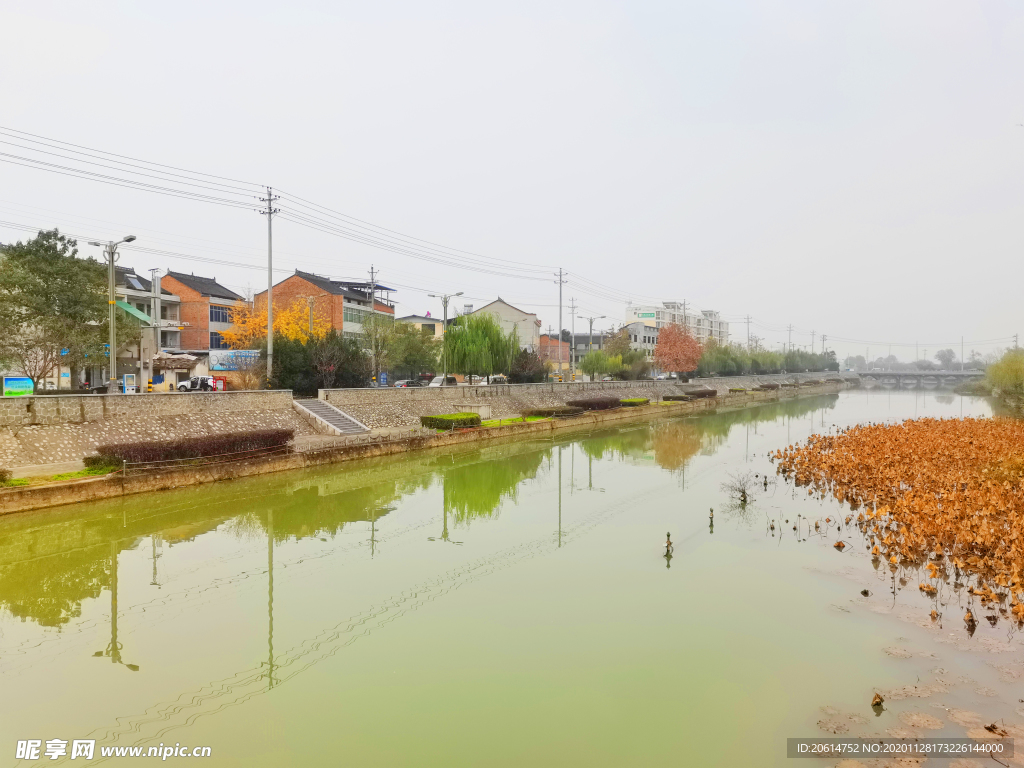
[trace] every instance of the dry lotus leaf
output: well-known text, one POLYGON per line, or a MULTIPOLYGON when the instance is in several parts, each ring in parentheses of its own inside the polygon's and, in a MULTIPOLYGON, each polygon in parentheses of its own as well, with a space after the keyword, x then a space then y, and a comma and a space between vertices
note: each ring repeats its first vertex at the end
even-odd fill
POLYGON ((838 735, 847 733, 849 730, 849 726, 843 721, 836 719, 824 719, 817 722, 818 728, 830 734, 838 735))
POLYGON ((924 713, 914 712, 902 712, 899 716, 900 721, 912 728, 920 728, 930 730, 940 730, 943 726, 943 722, 933 716, 924 713))
MULTIPOLYGON (((855 426, 825 435, 812 435, 803 443, 780 450, 771 455, 786 478, 823 498, 829 495, 859 511, 856 524, 872 546, 871 553, 891 564, 891 568, 928 565, 921 575, 929 579, 918 587, 926 594, 935 594, 943 582, 975 580, 969 594, 983 604, 1004 606, 1014 619, 1024 624, 1024 421, 1009 418, 921 419, 894 424, 872 424, 855 426)), ((968 610, 966 618, 969 626, 978 619, 968 610)))

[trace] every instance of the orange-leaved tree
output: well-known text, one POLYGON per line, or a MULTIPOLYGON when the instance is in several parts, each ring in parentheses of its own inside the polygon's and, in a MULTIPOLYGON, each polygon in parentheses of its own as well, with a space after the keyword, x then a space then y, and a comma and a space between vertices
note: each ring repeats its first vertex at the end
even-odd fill
MULTIPOLYGON (((295 300, 287 305, 280 306, 275 301, 273 322, 274 334, 291 340, 306 341, 312 337, 317 338, 324 336, 330 329, 330 323, 326 313, 314 306, 313 315, 313 334, 310 333, 308 302, 295 300)), ((231 349, 252 349, 266 338, 267 324, 266 302, 254 305, 248 303, 232 309, 230 313, 232 327, 222 332, 223 339, 231 349)))
POLYGON ((674 323, 660 329, 654 352, 654 361, 659 368, 665 371, 683 373, 696 370, 702 353, 701 345, 688 330, 679 324, 674 323))

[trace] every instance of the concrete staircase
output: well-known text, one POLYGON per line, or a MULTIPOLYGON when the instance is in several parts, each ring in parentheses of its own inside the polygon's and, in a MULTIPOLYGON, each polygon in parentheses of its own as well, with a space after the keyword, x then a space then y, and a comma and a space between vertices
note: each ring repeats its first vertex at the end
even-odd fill
POLYGON ((294 405, 306 419, 313 422, 327 432, 338 435, 350 435, 363 434, 370 431, 368 427, 337 408, 322 400, 316 399, 299 399, 294 401, 294 405))

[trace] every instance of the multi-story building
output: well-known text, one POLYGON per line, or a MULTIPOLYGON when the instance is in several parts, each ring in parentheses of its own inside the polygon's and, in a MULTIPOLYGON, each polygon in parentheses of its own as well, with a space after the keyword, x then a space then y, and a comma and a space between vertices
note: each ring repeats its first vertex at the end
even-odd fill
POLYGON ((659 329, 671 324, 678 324, 689 330, 699 342, 705 343, 712 338, 722 345, 729 344, 729 324, 721 319, 719 311, 705 310, 698 312, 687 311, 684 302, 664 302, 661 306, 653 305, 628 305, 626 309, 625 320, 628 325, 637 322, 659 329))
POLYGON ((179 297, 181 327, 180 336, 180 348, 187 351, 205 352, 211 349, 223 349, 227 347, 221 333, 231 327, 231 310, 244 305, 243 297, 217 282, 215 278, 202 277, 168 270, 161 280, 161 287, 179 297))
POLYGON ((516 328, 519 338, 520 348, 535 352, 539 350, 541 322, 535 313, 527 313, 507 303, 500 298, 474 311, 473 305, 466 305, 462 314, 475 314, 488 313, 493 315, 506 333, 516 328))
MULTIPOLYGON (((387 295, 395 290, 377 283, 341 280, 296 270, 295 274, 276 284, 273 289, 273 304, 276 311, 300 301, 303 307, 311 307, 316 321, 322 323, 350 338, 357 339, 362 336, 362 321, 371 313, 383 314, 394 318, 394 303, 387 295)), ((253 297, 256 309, 266 306, 266 290, 253 297)))
POLYGON ((591 351, 602 351, 609 337, 610 338, 609 334, 601 332, 595 332, 592 337, 589 333, 576 334, 573 339, 573 345, 572 353, 574 365, 578 370, 581 360, 591 351))
POLYGON ((623 329, 629 337, 631 349, 643 351, 646 355, 648 360, 652 360, 654 351, 657 344, 659 329, 657 325, 648 325, 640 321, 626 324, 623 329))

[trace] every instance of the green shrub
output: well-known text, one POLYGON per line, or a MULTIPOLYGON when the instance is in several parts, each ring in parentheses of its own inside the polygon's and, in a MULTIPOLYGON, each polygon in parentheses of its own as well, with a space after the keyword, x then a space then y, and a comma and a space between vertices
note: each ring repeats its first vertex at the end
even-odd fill
POLYGON ((83 458, 83 462, 86 468, 91 469, 121 468, 122 461, 111 456, 98 455, 88 456, 83 458))
POLYGON ((583 408, 571 406, 557 406, 556 407, 529 409, 523 410, 520 414, 524 417, 542 417, 573 416, 583 413, 583 408))
POLYGON ((673 395, 669 395, 664 395, 662 398, 663 401, 673 402, 676 401, 688 401, 692 399, 689 395, 678 395, 680 394, 673 395))
POLYGON ((717 396, 717 390, 713 389, 703 389, 699 390, 689 391, 685 394, 691 398, 709 398, 717 396))
POLYGON ((628 398, 620 400, 620 405, 627 407, 636 407, 648 405, 650 401, 649 398, 628 398))
POLYGON ((445 414, 419 417, 423 427, 436 429, 449 430, 460 428, 480 427, 481 421, 479 414, 468 412, 463 413, 445 414))
POLYGON ((732 387, 734 388, 729 388, 729 393, 743 393, 747 391, 747 389, 740 387, 732 387))
MULTIPOLYGON (((97 452, 109 461, 135 463, 200 458, 285 446, 294 437, 294 429, 269 429, 238 433, 199 436, 166 441, 114 444, 98 447, 97 452)), ((99 463, 86 463, 88 467, 103 466, 99 463)))
POLYGON ((620 401, 618 398, 606 396, 600 397, 584 398, 566 401, 566 405, 581 408, 588 411, 593 410, 605 410, 620 407, 620 401))
POLYGON ((756 388, 758 390, 765 391, 769 391, 776 390, 780 388, 780 384, 773 382, 759 384, 756 388))

